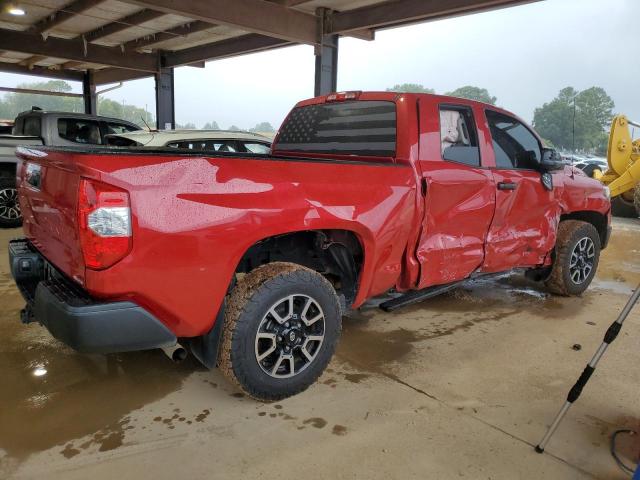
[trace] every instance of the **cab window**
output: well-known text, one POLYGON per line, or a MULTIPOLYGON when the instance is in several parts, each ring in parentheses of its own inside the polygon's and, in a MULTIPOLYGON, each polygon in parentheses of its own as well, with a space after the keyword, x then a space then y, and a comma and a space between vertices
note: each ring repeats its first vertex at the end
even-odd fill
POLYGON ((75 143, 84 144, 100 144, 102 143, 100 131, 98 122, 89 120, 85 120, 70 118, 60 118, 57 123, 58 133, 61 138, 75 143))
POLYGON ((271 149, 269 145, 266 145, 262 143, 244 143, 243 145, 246 152, 258 154, 269 154, 271 149))
POLYGON ((496 164, 497 168, 514 169, 537 169, 541 158, 541 148, 538 140, 532 132, 521 122, 511 117, 501 113, 490 110, 486 110, 486 116, 491 134, 496 164))
POLYGON ((39 115, 38 116, 34 115, 35 116, 28 116, 24 118, 23 131, 22 135, 29 136, 41 136, 41 119, 39 115))
POLYGON ((140 129, 136 127, 131 125, 111 122, 106 122, 106 131, 105 135, 114 134, 122 134, 140 130, 140 129))
POLYGON ((475 124, 472 113, 470 108, 462 106, 440 106, 440 115, 441 151, 442 160, 465 164, 476 167, 480 167, 480 156, 477 136, 475 124))

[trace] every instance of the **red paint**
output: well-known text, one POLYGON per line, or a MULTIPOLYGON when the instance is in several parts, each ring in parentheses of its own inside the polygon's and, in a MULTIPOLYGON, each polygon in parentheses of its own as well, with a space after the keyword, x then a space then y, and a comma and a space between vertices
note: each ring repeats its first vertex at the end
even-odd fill
MULTIPOLYGON (((240 258, 257 241, 287 232, 324 229, 346 229, 355 233, 365 252, 355 307, 392 287, 405 290, 462 279, 474 272, 497 271, 548 263, 560 215, 576 211, 594 211, 608 217, 610 207, 600 184, 570 170, 554 174, 555 191, 543 190, 538 172, 496 170, 483 103, 429 95, 363 92, 358 100, 395 100, 397 107, 397 154, 395 158, 355 158, 366 164, 278 160, 277 138, 274 147, 274 158, 264 159, 164 155, 71 153, 53 148, 20 152, 22 162, 38 163, 44 167, 40 192, 27 184, 20 168, 20 196, 26 235, 51 262, 99 298, 114 300, 129 299, 145 307, 180 336, 198 336, 210 330, 240 258), (130 197, 133 235, 131 252, 111 267, 100 271, 85 268, 78 235, 77 212, 79 178, 94 179, 128 191, 130 197), (439 103, 470 105, 477 123, 482 163, 477 169, 441 159, 438 108, 439 103), (517 181, 519 189, 509 192, 496 191, 497 181, 517 181), (423 179, 427 185, 426 197, 422 193, 423 179)), ((354 160, 352 156, 312 155, 316 158, 354 160)), ((299 105, 324 102, 324 97, 302 101, 299 105)))

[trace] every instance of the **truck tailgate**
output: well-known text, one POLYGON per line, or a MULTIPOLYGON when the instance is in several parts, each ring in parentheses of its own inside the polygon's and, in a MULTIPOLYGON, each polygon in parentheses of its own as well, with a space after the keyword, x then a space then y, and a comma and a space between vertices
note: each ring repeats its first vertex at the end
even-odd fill
POLYGON ((78 282, 84 284, 85 269, 77 229, 77 205, 78 187, 82 169, 74 160, 74 155, 62 152, 49 152, 21 147, 17 149, 18 163, 17 173, 19 201, 23 215, 23 228, 26 236, 41 253, 57 268, 78 282))

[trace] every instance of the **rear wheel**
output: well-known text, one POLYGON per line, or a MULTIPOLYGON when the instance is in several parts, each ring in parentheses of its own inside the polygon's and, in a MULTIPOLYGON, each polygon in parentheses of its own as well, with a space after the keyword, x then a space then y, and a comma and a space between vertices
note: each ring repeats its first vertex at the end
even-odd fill
POLYGON ((307 389, 323 372, 332 356, 340 334, 341 320, 339 301, 333 286, 321 275, 310 269, 292 263, 276 262, 258 268, 243 277, 230 294, 225 314, 225 322, 219 361, 219 366, 224 375, 248 394, 260 400, 273 401, 294 395, 307 389))
POLYGON ((18 201, 15 176, 3 171, 4 172, 0 172, 0 228, 14 228, 19 227, 22 223, 22 218, 18 201))
POLYGON ((546 282, 547 288, 552 292, 560 295, 569 296, 579 295, 587 289, 595 275, 599 260, 600 250, 600 238, 598 232, 592 224, 586 222, 574 220, 566 220, 559 223, 554 262, 551 273, 546 282))

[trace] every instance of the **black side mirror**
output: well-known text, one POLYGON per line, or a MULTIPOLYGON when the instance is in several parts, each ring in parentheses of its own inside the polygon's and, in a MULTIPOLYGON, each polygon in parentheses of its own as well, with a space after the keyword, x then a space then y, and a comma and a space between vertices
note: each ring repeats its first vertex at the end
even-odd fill
POLYGON ((548 148, 543 148, 542 152, 542 156, 540 164, 542 171, 547 172, 563 169, 565 165, 561 158, 560 154, 554 149, 548 148))

